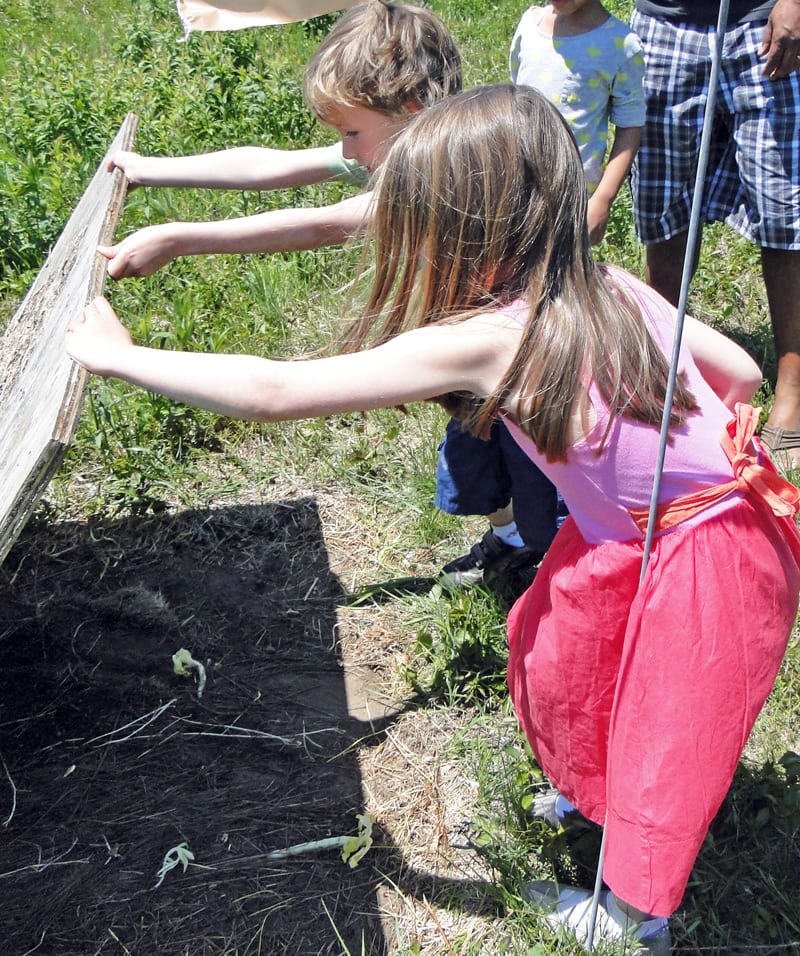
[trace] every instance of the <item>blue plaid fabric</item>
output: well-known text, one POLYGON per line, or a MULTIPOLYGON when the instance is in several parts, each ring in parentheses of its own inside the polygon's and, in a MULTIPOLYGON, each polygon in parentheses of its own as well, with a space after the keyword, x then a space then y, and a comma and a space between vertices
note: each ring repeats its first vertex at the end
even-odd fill
MULTIPOLYGON (((703 193, 702 222, 723 221, 751 241, 766 247, 800 250, 800 76, 797 72, 776 81, 762 76, 763 60, 758 55, 765 22, 736 24, 726 30, 710 152, 703 193)), ((640 240, 645 244, 663 241, 688 230, 716 27, 700 28, 658 20, 634 11, 630 24, 643 41, 646 65, 644 83, 647 113, 642 142, 632 173, 635 223, 640 240)))

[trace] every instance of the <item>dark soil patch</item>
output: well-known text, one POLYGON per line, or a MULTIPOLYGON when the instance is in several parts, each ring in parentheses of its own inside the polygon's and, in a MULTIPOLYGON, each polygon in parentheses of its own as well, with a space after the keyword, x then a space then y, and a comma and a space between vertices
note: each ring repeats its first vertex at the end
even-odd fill
POLYGON ((94 954, 251 954, 386 953, 375 888, 387 879, 430 895, 438 889, 418 882, 386 838, 376 830, 375 846, 355 869, 344 864, 336 849, 270 862, 265 854, 303 842, 354 832, 363 803, 357 753, 379 742, 392 717, 370 722, 349 715, 337 638, 337 607, 346 596, 330 569, 314 501, 303 499, 266 506, 246 506, 97 525, 71 524, 30 526, 0 568, 0 893, 0 950, 7 956, 90 956, 94 954), (171 656, 183 646, 208 667, 208 683, 200 700, 194 679, 174 675, 171 656), (195 856, 192 866, 171 870, 155 887, 166 852, 184 842, 195 856))

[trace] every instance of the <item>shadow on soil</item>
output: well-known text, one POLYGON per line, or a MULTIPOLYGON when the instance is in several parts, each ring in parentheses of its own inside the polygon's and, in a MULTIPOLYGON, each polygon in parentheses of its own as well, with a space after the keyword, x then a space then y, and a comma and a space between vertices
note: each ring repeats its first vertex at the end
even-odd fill
POLYGON ((389 879, 410 893, 474 909, 487 909, 486 888, 413 873, 383 834, 355 869, 344 864, 336 850, 268 861, 265 854, 307 841, 354 833, 363 804, 357 752, 380 741, 396 715, 369 721, 350 716, 337 640, 337 607, 349 599, 330 570, 314 501, 304 500, 106 523, 29 526, 0 569, 0 872, 2 952, 11 956, 36 952, 39 956, 253 954, 387 953, 376 890, 389 879), (183 646, 206 666, 209 680, 199 700, 195 679, 174 674, 171 656, 183 646), (195 857, 187 869, 177 865, 155 886, 166 853, 184 842, 195 857))

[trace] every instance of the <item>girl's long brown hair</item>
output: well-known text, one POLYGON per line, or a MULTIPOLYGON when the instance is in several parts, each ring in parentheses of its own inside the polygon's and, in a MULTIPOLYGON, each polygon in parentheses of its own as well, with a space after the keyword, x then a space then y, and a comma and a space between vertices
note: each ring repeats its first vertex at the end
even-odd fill
MULTIPOLYGON (((343 347, 346 351, 381 342, 411 328, 437 322, 454 322, 524 297, 530 310, 518 350, 497 392, 475 408, 464 395, 463 413, 471 430, 480 434, 501 409, 507 409, 544 455, 554 460, 566 458, 570 419, 576 399, 591 377, 613 413, 656 425, 661 421, 669 364, 650 334, 638 307, 616 288, 592 257, 586 218, 587 194, 579 154, 571 133, 557 110, 532 88, 501 85, 465 92, 420 113, 393 145, 379 177, 373 227, 376 277, 366 307, 343 347)), ((688 390, 678 382, 672 412, 674 424, 697 406, 688 390)))

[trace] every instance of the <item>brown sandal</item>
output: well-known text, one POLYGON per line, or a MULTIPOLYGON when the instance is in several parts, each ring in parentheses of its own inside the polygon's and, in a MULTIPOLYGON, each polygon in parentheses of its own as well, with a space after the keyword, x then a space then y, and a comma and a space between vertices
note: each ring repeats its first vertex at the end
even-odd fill
POLYGON ((788 451, 800 449, 800 430, 791 430, 765 424, 760 431, 760 438, 769 451, 773 453, 781 451, 788 451))

